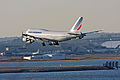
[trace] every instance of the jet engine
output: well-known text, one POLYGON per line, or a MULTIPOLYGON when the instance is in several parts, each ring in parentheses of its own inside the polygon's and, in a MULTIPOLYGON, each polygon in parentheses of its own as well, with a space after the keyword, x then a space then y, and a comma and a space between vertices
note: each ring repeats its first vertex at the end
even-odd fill
POLYGON ((34 40, 26 38, 25 36, 23 39, 22 37, 22 41, 28 43, 33 43, 34 41, 34 40))
POLYGON ((24 38, 23 36, 22 41, 25 42, 29 41, 29 39, 25 37, 24 38))
POLYGON ((81 35, 80 37, 76 37, 76 39, 82 39, 84 36, 81 35))

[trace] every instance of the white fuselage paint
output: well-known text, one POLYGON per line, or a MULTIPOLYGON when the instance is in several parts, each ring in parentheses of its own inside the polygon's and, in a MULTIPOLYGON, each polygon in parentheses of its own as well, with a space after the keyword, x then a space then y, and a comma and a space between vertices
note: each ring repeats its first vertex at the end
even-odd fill
POLYGON ((75 38, 77 37, 74 35, 67 34, 70 32, 66 31, 52 31, 48 30, 36 29, 28 29, 26 32, 26 34, 30 35, 41 38, 45 38, 58 41, 60 42, 68 40, 72 40, 70 39, 75 38))

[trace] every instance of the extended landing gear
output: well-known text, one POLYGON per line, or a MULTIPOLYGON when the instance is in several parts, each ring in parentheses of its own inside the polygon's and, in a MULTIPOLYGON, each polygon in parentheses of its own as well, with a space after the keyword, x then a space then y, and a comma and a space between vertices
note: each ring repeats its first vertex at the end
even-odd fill
POLYGON ((59 45, 59 43, 57 42, 53 45, 59 45))
POLYGON ((44 46, 46 46, 44 42, 41 44, 44 46))
MULTIPOLYGON (((49 43, 50 47, 52 45, 59 45, 59 43, 57 42, 51 42, 49 43)), ((44 43, 43 41, 42 46, 46 46, 45 41, 44 43)))

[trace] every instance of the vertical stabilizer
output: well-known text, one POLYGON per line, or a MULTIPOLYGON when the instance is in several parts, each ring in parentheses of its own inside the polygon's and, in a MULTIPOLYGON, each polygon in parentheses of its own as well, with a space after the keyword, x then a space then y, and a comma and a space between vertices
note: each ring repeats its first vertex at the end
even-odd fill
POLYGON ((82 26, 82 23, 81 25, 83 18, 84 17, 79 17, 77 21, 75 23, 70 31, 70 32, 75 33, 77 31, 79 31, 82 26))

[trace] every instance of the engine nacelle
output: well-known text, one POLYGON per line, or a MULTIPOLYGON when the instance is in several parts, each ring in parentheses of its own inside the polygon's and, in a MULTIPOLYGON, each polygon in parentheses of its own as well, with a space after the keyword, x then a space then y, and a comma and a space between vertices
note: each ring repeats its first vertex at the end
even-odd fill
POLYGON ((59 43, 57 42, 50 42, 49 45, 59 45, 59 43))
POLYGON ((76 37, 76 39, 81 39, 85 36, 80 35, 82 36, 76 37))
POLYGON ((34 41, 34 40, 26 38, 27 37, 23 37, 22 40, 24 42, 29 43, 33 43, 34 41))
POLYGON ((84 36, 81 35, 79 38, 80 39, 82 39, 84 36))
POLYGON ((22 38, 22 41, 25 42, 29 41, 28 38, 24 38, 26 37, 22 38))

